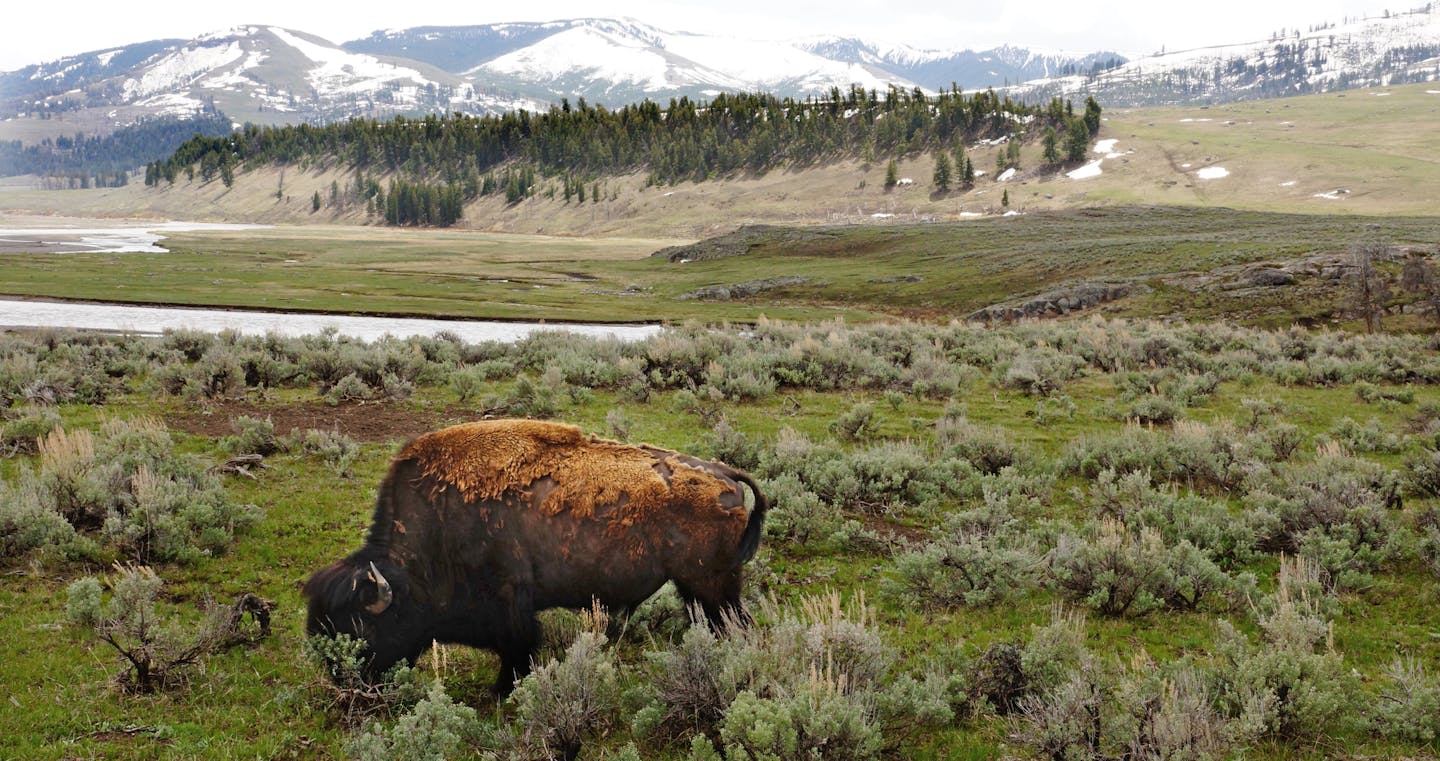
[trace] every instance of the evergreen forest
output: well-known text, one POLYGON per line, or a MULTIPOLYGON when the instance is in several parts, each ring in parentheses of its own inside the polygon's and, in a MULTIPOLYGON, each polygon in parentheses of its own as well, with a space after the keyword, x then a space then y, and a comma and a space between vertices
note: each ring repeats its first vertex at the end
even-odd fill
POLYGON ((614 110, 567 100, 541 114, 521 110, 498 116, 433 115, 422 118, 356 119, 330 125, 250 126, 227 136, 196 136, 179 147, 169 159, 146 166, 146 184, 152 186, 198 170, 205 182, 217 176, 229 186, 236 170, 275 164, 333 164, 357 170, 351 194, 369 204, 391 224, 450 225, 458 219, 464 202, 499 191, 513 204, 536 192, 536 176, 559 177, 570 192, 595 177, 643 171, 652 185, 765 172, 780 166, 811 166, 855 157, 867 161, 928 151, 953 152, 962 161, 965 145, 980 140, 1025 139, 1062 135, 1066 150, 1054 160, 1079 155, 1099 126, 1101 106, 1089 98, 1079 114, 1072 103, 1056 98, 1042 105, 1018 102, 989 90, 965 94, 957 86, 934 95, 892 87, 883 93, 854 86, 846 92, 833 87, 828 97, 799 100, 758 93, 718 95, 709 103, 673 98, 665 108, 649 100, 614 110), (389 176, 388 189, 378 179, 389 176))
POLYGON ((220 111, 209 108, 185 117, 162 117, 145 120, 119 129, 108 135, 86 135, 80 132, 68 137, 47 138, 36 144, 24 145, 20 140, 0 141, 0 176, 32 174, 48 178, 52 185, 58 182, 60 187, 112 186, 125 184, 132 169, 171 155, 180 146, 195 137, 226 135, 233 130, 232 120, 220 111))

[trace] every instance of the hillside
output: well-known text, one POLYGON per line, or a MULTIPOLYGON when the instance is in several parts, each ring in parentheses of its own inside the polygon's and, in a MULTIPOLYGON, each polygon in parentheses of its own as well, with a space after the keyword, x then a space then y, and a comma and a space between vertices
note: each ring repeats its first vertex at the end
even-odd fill
MULTIPOLYGON (((1440 89, 1424 84, 1210 107, 1107 110, 1090 162, 1055 173, 1038 170, 1040 146, 1032 142, 1022 148, 1019 172, 1005 182, 996 182, 994 170, 1000 145, 971 144, 966 150, 982 175, 971 191, 932 194, 933 155, 921 152, 899 158, 899 174, 915 184, 885 191, 885 161, 853 159, 706 181, 652 186, 643 172, 601 178, 604 201, 579 204, 540 193, 512 206, 500 196, 487 196, 467 205, 460 227, 515 232, 700 238, 748 224, 886 224, 898 221, 955 220, 1005 212, 1001 197, 1008 191, 1012 210, 1020 212, 1110 204, 1198 205, 1313 214, 1431 214, 1440 191, 1440 135, 1430 128, 1440 116, 1440 89)), ((267 222, 364 224, 377 221, 359 204, 329 206, 330 186, 350 187, 354 173, 331 162, 239 172, 233 188, 180 176, 174 186, 49 192, 14 189, 0 191, 0 207, 54 213, 267 222), (311 211, 316 191, 327 201, 319 212, 311 211)))

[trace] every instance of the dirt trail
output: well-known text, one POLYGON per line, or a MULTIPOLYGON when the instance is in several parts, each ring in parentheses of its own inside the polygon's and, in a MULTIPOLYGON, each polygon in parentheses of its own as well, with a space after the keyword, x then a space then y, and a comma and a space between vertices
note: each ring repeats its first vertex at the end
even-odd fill
POLYGON ((290 404, 257 403, 249 400, 225 400, 208 406, 166 415, 165 422, 169 428, 197 435, 218 437, 236 434, 232 421, 241 416, 271 420, 278 435, 285 435, 294 430, 320 429, 336 431, 360 442, 401 442, 442 426, 479 418, 479 413, 458 405, 440 410, 414 410, 398 404, 375 402, 329 406, 321 402, 290 404))

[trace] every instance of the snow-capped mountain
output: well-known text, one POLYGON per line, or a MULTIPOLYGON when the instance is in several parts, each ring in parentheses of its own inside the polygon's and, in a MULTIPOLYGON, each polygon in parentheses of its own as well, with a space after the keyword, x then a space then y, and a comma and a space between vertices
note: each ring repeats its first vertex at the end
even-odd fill
POLYGON ((1108 106, 1201 103, 1216 103, 1440 79, 1440 7, 1433 3, 1409 12, 1323 24, 1303 32, 1297 29, 1280 32, 1265 40, 1180 51, 1164 52, 1134 60, 1092 76, 1084 74, 1032 81, 1012 89, 1012 93, 1033 97, 1091 94, 1108 106))
POLYGON ((1111 52, 1076 54, 1038 51, 1009 45, 982 51, 968 50, 926 50, 898 44, 881 45, 854 38, 820 37, 795 43, 800 47, 833 60, 859 63, 901 75, 931 90, 947 89, 953 84, 968 89, 1015 84, 1032 80, 1082 73, 1125 62, 1124 56, 1111 52))
POLYGON ((891 84, 908 88, 918 84, 897 72, 859 60, 839 60, 788 42, 763 41, 662 30, 631 19, 576 19, 542 23, 514 23, 477 27, 425 28, 381 32, 346 45, 348 49, 422 60, 455 71, 476 84, 504 87, 552 101, 580 97, 614 106, 649 98, 658 100, 681 95, 702 98, 724 91, 764 91, 793 96, 817 94, 854 85, 884 90, 891 84))
POLYGON ((118 123, 138 115, 185 115, 212 104, 239 122, 259 123, 325 121, 350 117, 451 111, 490 112, 540 105, 527 99, 498 96, 428 64, 349 51, 306 33, 268 26, 241 26, 188 41, 165 41, 89 53, 0 75, 0 112, 7 116, 86 109, 113 112, 118 123))
POLYGON ((1433 4, 1416 11, 1280 33, 1266 40, 1154 55, 1130 62, 1108 51, 1073 55, 1006 46, 983 51, 933 50, 835 36, 771 42, 662 30, 631 19, 575 19, 546 22, 386 30, 340 46, 302 32, 267 26, 243 26, 188 41, 163 40, 94 52, 0 74, 0 139, 7 139, 6 118, 48 116, 58 135, 75 131, 78 122, 89 132, 159 114, 191 113, 211 104, 238 122, 281 123, 438 112, 493 113, 522 108, 541 110, 567 97, 615 107, 648 98, 660 102, 682 94, 701 101, 723 91, 763 91, 802 98, 856 85, 882 91, 891 86, 928 89, 1007 87, 1012 95, 1029 99, 1094 94, 1106 107, 1155 103, 1202 103, 1440 77, 1440 15, 1433 4))

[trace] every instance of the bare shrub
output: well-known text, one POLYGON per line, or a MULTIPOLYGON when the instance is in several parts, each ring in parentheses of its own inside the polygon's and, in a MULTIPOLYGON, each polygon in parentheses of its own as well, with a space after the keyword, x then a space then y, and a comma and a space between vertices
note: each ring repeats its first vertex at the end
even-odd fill
POLYGON ((622 408, 614 408, 606 412, 606 426, 610 434, 623 441, 629 439, 632 421, 622 408))
POLYGON ((208 603, 199 630, 191 631, 176 620, 160 618, 156 606, 156 598, 163 583, 149 567, 115 565, 116 575, 111 581, 112 597, 101 613, 95 584, 71 584, 69 609, 73 620, 91 619, 96 634, 118 653, 128 668, 116 676, 116 684, 125 692, 147 693, 187 684, 192 672, 199 667, 204 657, 224 647, 257 641, 269 634, 269 614, 272 604, 247 594, 231 608, 208 603), (255 627, 254 634, 242 631, 245 614, 250 615, 255 627))

